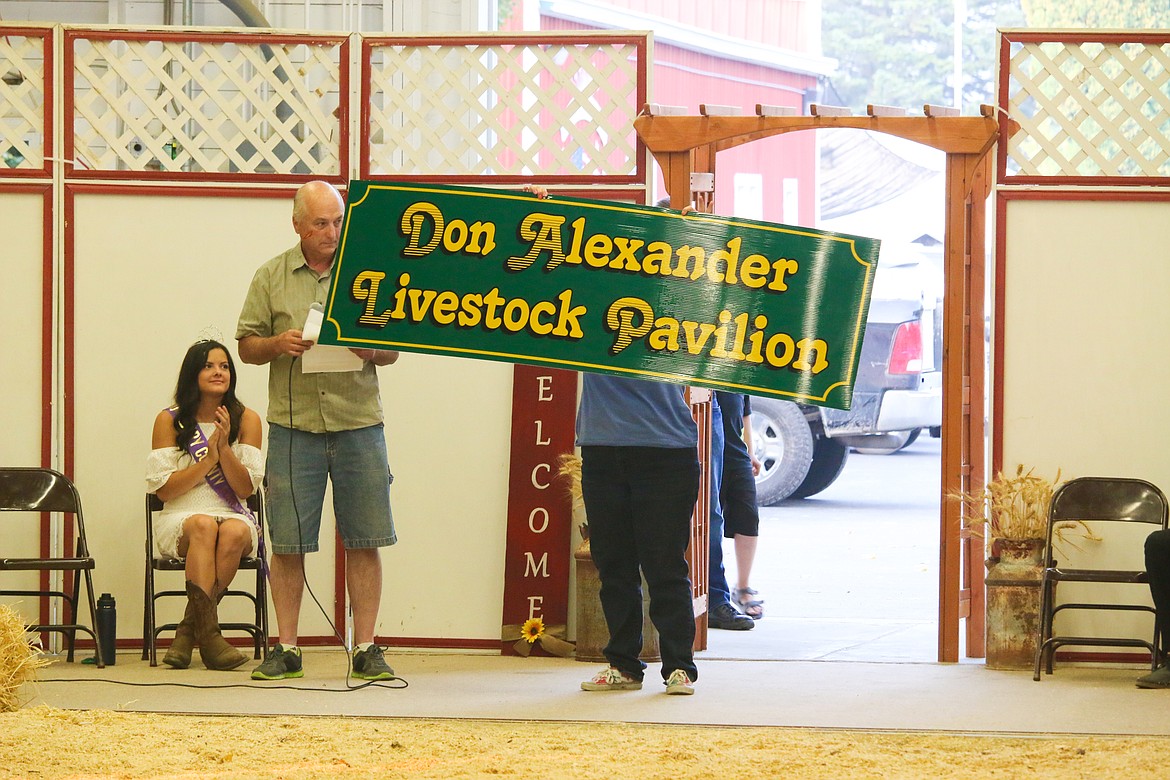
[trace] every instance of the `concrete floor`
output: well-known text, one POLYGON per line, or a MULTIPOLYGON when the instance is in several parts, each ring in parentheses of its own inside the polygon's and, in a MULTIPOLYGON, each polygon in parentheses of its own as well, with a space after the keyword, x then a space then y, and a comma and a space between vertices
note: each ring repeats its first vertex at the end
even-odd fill
POLYGON ((26 689, 30 703, 63 708, 157 712, 368 716, 741 725, 886 730, 918 730, 975 733, 1049 734, 1053 733, 1170 735, 1170 692, 1139 690, 1132 684, 1142 669, 1058 665, 1054 675, 1034 683, 1029 672, 995 672, 979 664, 702 660, 695 697, 667 697, 662 692, 657 665, 650 666, 642 691, 586 693, 578 685, 601 666, 556 658, 434 653, 388 653, 388 659, 407 685, 396 690, 382 685, 347 691, 345 655, 338 649, 306 649, 304 678, 277 684, 250 681, 251 662, 233 672, 152 668, 134 653, 120 653, 117 664, 101 671, 90 665, 59 662, 41 671, 41 681, 26 689))
MULTIPOLYGON (((887 456, 851 454, 839 479, 815 497, 762 508, 757 557, 752 568, 751 583, 765 600, 766 617, 750 632, 710 631, 710 657, 741 660, 825 660, 899 662, 932 662, 938 659, 938 559, 940 440, 923 436, 901 452, 887 456)), ((736 563, 732 542, 724 541, 724 558, 730 584, 735 585, 736 563)))

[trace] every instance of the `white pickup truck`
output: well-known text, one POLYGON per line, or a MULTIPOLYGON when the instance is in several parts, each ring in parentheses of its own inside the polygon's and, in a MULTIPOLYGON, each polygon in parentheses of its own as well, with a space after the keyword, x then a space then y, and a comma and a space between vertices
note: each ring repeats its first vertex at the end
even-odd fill
POLYGON ((764 464, 756 480, 759 504, 772 505, 789 498, 805 498, 826 489, 841 474, 851 449, 867 453, 892 453, 912 442, 924 428, 937 437, 942 419, 941 375, 942 321, 942 266, 915 247, 882 247, 875 279, 850 410, 845 411, 762 397, 752 397, 752 441, 756 456, 764 464))

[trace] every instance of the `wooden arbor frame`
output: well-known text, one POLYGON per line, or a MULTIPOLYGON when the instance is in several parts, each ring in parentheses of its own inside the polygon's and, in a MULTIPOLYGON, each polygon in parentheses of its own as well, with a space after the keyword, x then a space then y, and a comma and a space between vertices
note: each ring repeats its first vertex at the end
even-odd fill
MULTIPOLYGON (((886 133, 946 152, 946 214, 944 240, 945 295, 944 302, 943 401, 941 480, 938 661, 957 662, 959 654, 959 620, 967 616, 966 645, 968 657, 984 656, 984 600, 982 539, 973 539, 963 531, 961 502, 947 498, 984 483, 984 364, 985 202, 991 187, 990 153, 1000 133, 993 106, 981 106, 979 116, 965 117, 927 105, 919 118, 870 105, 867 116, 851 116, 847 111, 813 104, 810 116, 795 116, 757 104, 755 116, 728 115, 701 107, 701 115, 658 115, 650 105, 635 119, 634 128, 661 167, 673 208, 680 209, 692 201, 692 173, 714 174, 717 152, 786 132, 827 128, 849 128, 886 133)), ((706 572, 698 560, 696 569, 706 572)))

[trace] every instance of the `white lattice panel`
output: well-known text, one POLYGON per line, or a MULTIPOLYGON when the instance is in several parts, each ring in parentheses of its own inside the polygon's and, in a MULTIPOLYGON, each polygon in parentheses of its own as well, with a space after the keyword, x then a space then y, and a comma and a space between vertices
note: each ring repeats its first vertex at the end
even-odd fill
POLYGON ((27 36, 9 31, 0 36, 0 169, 43 169, 45 164, 44 149, 45 136, 46 62, 45 53, 46 39, 38 36, 27 36))
POLYGON ((525 176, 634 176, 637 171, 637 141, 632 124, 641 106, 638 85, 640 48, 629 39, 618 42, 544 42, 537 44, 373 45, 370 49, 370 175, 525 176))
POLYGON ((1035 43, 1011 42, 1007 113, 1022 127, 1007 144, 1008 175, 1082 177, 1170 177, 1170 43, 1128 42, 1121 41, 1068 43, 1047 41, 1035 43))
POLYGON ((341 174, 338 109, 341 42, 249 42, 200 38, 182 41, 127 37, 115 39, 77 37, 73 43, 74 155, 81 167, 106 171, 153 171, 231 174, 310 174, 326 176, 341 174))

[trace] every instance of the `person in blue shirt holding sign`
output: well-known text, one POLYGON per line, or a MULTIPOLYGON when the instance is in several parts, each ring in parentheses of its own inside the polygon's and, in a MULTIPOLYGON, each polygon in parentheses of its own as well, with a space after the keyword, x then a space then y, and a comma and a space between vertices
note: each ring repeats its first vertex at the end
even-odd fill
POLYGON ((591 553, 601 581, 600 600, 611 638, 603 651, 610 665, 580 686, 587 691, 640 690, 646 666, 641 660, 643 616, 642 575, 649 589, 649 615, 659 635, 663 679, 668 694, 691 694, 698 675, 693 656, 695 625, 686 552, 690 537, 690 519, 699 491, 698 433, 681 386, 638 379, 584 373, 576 432, 582 460, 581 483, 588 524, 591 553))
POLYGON ((152 520, 157 556, 184 558, 188 604, 163 662, 175 668, 189 667, 193 646, 197 643, 203 663, 210 669, 231 670, 248 659, 223 638, 218 624, 217 603, 234 578, 242 556, 258 548, 257 522, 243 503, 262 484, 264 467, 260 450, 262 430, 258 413, 245 407, 236 396, 236 371, 230 354, 220 342, 207 339, 190 346, 182 362, 174 396, 175 404, 156 415, 146 470, 146 488, 165 504, 152 520))

